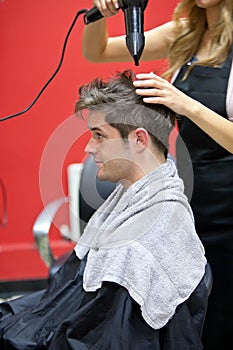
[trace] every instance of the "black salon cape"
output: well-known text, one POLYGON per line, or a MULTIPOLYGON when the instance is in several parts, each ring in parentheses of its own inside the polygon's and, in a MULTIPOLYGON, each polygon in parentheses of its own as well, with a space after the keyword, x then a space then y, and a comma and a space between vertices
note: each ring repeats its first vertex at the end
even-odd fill
POLYGON ((156 330, 150 327, 141 316, 140 306, 133 300, 126 289, 114 283, 105 282, 101 288, 95 292, 85 292, 83 288, 83 272, 85 265, 85 260, 80 261, 73 252, 52 280, 47 290, 36 293, 0 304, 0 330, 1 334, 0 349, 11 349, 24 350, 33 349, 66 350, 70 349, 81 350, 197 350, 203 349, 200 337, 202 330, 207 301, 207 290, 203 279, 187 302, 179 305, 173 318, 161 330, 156 330))

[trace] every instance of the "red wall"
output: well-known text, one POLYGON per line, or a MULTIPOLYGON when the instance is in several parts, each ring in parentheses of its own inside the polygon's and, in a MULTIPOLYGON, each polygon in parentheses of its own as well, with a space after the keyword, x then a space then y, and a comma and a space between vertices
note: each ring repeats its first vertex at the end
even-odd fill
MULTIPOLYGON (((61 70, 30 111, 23 115, 0 123, 0 165, 0 181, 3 185, 6 193, 8 222, 3 224, 4 196, 1 187, 0 194, 0 281, 47 277, 47 269, 40 258, 35 245, 32 230, 33 223, 44 205, 57 198, 67 194, 66 173, 66 166, 73 162, 82 162, 84 155, 83 150, 87 137, 85 124, 72 116, 78 86, 97 76, 107 76, 115 71, 130 68, 136 71, 152 71, 163 63, 142 63, 136 68, 133 63, 125 64, 92 64, 81 57, 81 34, 84 27, 82 14, 72 31, 61 70)), ((0 117, 19 112, 28 106, 57 67, 66 34, 78 10, 91 7, 92 0, 0 0, 1 46, 1 57, 0 74, 1 78, 0 117)), ((145 13, 145 30, 171 19, 170 18, 177 0, 150 0, 145 13)), ((62 239, 56 228, 67 219, 67 208, 64 208, 56 220, 55 228, 51 233, 52 247, 55 255, 59 255, 71 248, 72 244, 62 239)), ((110 34, 124 34, 123 13, 109 20, 110 34)))

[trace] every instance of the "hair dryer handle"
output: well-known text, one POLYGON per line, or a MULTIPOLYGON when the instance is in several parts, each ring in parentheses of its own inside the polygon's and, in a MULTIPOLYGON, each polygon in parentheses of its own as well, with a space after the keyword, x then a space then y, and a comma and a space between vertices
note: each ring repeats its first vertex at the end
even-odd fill
POLYGON ((92 9, 88 10, 85 14, 83 20, 84 18, 84 24, 86 24, 86 25, 90 23, 94 22, 102 18, 103 18, 103 16, 100 12, 97 7, 93 7, 92 9))

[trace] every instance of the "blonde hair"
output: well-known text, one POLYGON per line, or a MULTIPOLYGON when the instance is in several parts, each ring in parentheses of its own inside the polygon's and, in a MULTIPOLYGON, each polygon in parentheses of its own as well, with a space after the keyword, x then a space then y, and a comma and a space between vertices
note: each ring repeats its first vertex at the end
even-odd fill
MULTIPOLYGON (((205 9, 197 7, 194 0, 184 0, 179 2, 174 11, 173 18, 176 24, 177 30, 177 37, 170 49, 169 60, 169 69, 164 74, 164 78, 171 78, 171 77, 179 67, 188 62, 196 53, 202 37, 207 27, 207 24, 205 14, 205 9)), ((209 57, 192 64, 189 67, 188 74, 194 65, 209 66, 216 66, 222 63, 227 56, 233 41, 233 0, 222 0, 221 9, 221 14, 213 29, 211 31, 213 40, 212 41, 211 51, 209 57)))

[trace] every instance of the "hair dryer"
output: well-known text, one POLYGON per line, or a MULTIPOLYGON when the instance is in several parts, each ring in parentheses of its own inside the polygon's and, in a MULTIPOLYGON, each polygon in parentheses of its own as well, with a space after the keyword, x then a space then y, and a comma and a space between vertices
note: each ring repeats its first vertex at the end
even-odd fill
MULTIPOLYGON (((138 66, 139 64, 139 60, 143 51, 145 42, 144 33, 144 11, 147 5, 148 0, 119 0, 119 4, 124 13, 125 24, 126 32, 126 44, 129 51, 134 60, 135 65, 138 66)), ((102 15, 96 7, 95 7, 90 10, 88 10, 84 16, 84 23, 87 24, 94 22, 102 18, 102 15)))

